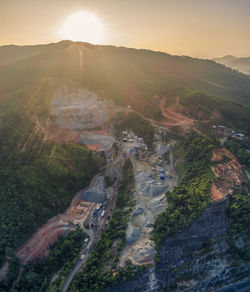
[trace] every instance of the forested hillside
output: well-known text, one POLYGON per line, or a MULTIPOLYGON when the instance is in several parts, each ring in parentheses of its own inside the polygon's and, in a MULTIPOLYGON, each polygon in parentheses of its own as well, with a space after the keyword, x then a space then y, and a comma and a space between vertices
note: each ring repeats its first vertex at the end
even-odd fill
POLYGON ((243 130, 249 134, 250 132, 250 106, 237 103, 227 102, 214 96, 209 95, 199 91, 189 90, 183 90, 179 89, 181 90, 177 94, 179 97, 179 110, 189 116, 199 121, 206 121, 210 126, 212 122, 213 123, 220 123, 225 124, 233 128, 243 130))
POLYGON ((216 61, 216 62, 232 68, 246 74, 250 75, 250 57, 240 57, 240 58, 228 55, 220 58, 215 58, 214 61, 216 61))
POLYGON ((166 194, 169 204, 167 212, 160 214, 155 223, 155 232, 154 236, 155 240, 158 245, 165 239, 167 235, 172 235, 188 226, 206 207, 210 200, 210 195, 211 185, 214 179, 214 175, 210 168, 210 162, 212 155, 212 150, 220 144, 217 141, 207 136, 199 135, 193 133, 187 138, 178 143, 175 147, 175 151, 178 157, 182 157, 184 161, 179 168, 179 182, 172 192, 168 191, 166 194))
MULTIPOLYGON (((71 290, 93 291, 107 287, 116 282, 127 280, 137 270, 127 260, 123 270, 119 268, 120 251, 126 246, 126 229, 136 202, 134 198, 138 176, 135 169, 136 163, 141 160, 153 174, 141 180, 145 185, 153 178, 152 185, 141 192, 159 185, 157 180, 163 165, 163 157, 157 152, 162 147, 167 149, 165 162, 168 169, 166 194, 159 204, 152 203, 152 217, 146 218, 151 229, 150 237, 159 249, 165 239, 174 235, 192 224, 206 209, 210 202, 211 188, 215 176, 210 167, 213 150, 221 146, 212 125, 222 125, 250 136, 250 77, 211 61, 170 55, 165 53, 108 46, 96 46, 86 43, 63 41, 58 43, 38 46, 10 46, 0 47, 0 217, 1 224, 0 237, 0 266, 8 259, 11 264, 5 281, 1 287, 8 289, 13 285, 20 267, 15 251, 48 219, 65 211, 76 192, 87 186, 95 174, 102 170, 107 183, 119 177, 119 157, 133 155, 133 164, 126 160, 123 177, 117 190, 116 205, 102 220, 106 220, 105 229, 92 251, 86 263, 84 274, 78 274, 71 285, 71 290), (89 108, 93 109, 95 119, 99 100, 111 111, 102 111, 103 121, 94 128, 78 127, 67 128, 67 118, 64 124, 56 123, 57 116, 52 112, 51 98, 58 88, 58 100, 69 99, 68 103, 55 103, 62 117, 72 117, 86 125, 91 115, 87 116, 89 108), (89 131, 104 138, 109 135, 112 142, 108 155, 102 150, 102 157, 88 149, 100 149, 98 144, 84 142, 89 148, 79 144, 77 137, 89 131), (61 130, 61 134, 75 130, 77 134, 71 143, 49 136, 61 130), (122 132, 134 131, 132 142, 137 143, 141 135, 145 143, 142 147, 124 142, 122 132), (95 109, 79 102, 83 97, 89 101, 94 94, 96 100, 95 109), (80 87, 86 91, 83 95, 76 95, 74 105, 70 98, 71 90, 75 94, 80 87), (162 211, 153 216, 153 205, 162 211), (108 157, 106 168, 103 157, 108 157), (110 177, 105 174, 110 169, 110 177), (126 152, 120 151, 123 145, 126 152), (185 121, 190 122, 186 128, 185 121), (161 208, 165 206, 165 199, 167 210, 161 208)), ((58 289, 57 285, 62 285, 82 249, 81 243, 92 226, 87 222, 84 231, 76 230, 65 239, 59 239, 47 260, 36 265, 24 265, 24 272, 16 287, 20 290, 40 287, 47 288, 52 277, 54 260, 56 270, 61 269, 52 289, 58 289)), ((248 219, 249 199, 236 197, 228 211, 234 220, 232 224, 233 231, 244 228, 248 219), (238 204, 244 212, 244 220, 237 222, 238 204), (247 207, 242 209, 246 201, 247 207)), ((224 146, 238 158, 239 162, 249 168, 249 141, 228 139, 224 146)), ((105 201, 109 199, 105 192, 105 201)), ((72 227, 71 220, 68 226, 72 227)))
POLYGON ((46 117, 46 92, 47 86, 40 96, 35 95, 28 91, 21 91, 15 92, 0 104, 0 195, 1 204, 0 211, 1 230, 0 233, 0 263, 2 264, 6 255, 10 255, 14 249, 21 245, 39 226, 53 216, 58 214, 67 208, 75 192, 84 187, 89 183, 94 174, 98 172, 99 167, 102 162, 99 158, 94 156, 85 146, 69 143, 57 144, 53 142, 45 142, 41 133, 37 129, 31 117, 31 113, 36 113, 41 119, 46 117), (32 108, 28 108, 32 103, 32 108))
POLYGON ((131 104, 138 108, 146 107, 148 99, 156 95, 161 97, 165 95, 171 86, 180 86, 204 91, 224 98, 228 100, 250 104, 250 77, 232 70, 212 61, 186 57, 174 56, 163 53, 146 50, 140 50, 108 46, 96 46, 86 43, 74 43, 70 41, 63 41, 56 44, 50 44, 45 46, 5 47, 0 48, 0 82, 0 86, 2 94, 14 89, 19 89, 29 85, 33 81, 37 81, 45 77, 51 77, 66 81, 73 81, 80 85, 103 95, 123 104, 131 104))

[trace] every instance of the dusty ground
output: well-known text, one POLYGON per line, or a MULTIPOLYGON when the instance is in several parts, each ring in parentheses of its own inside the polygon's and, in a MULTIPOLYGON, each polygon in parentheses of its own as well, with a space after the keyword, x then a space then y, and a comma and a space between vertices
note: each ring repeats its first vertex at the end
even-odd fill
POLYGON ((96 203, 102 203, 105 201, 106 197, 106 186, 104 176, 100 176, 96 178, 93 183, 87 190, 81 191, 79 193, 81 199, 85 201, 96 203))
POLYGON ((177 97, 174 105, 168 106, 166 104, 166 100, 162 98, 160 105, 161 111, 164 118, 165 119, 160 122, 168 129, 174 126, 178 126, 179 127, 185 132, 187 132, 195 128, 194 127, 195 122, 193 119, 189 118, 176 110, 179 102, 179 97, 177 97))
MULTIPOLYGON (((113 137, 109 137, 104 128, 104 124, 120 109, 116 108, 110 101, 105 100, 94 94, 84 89, 70 89, 67 86, 55 91, 50 101, 50 117, 46 120, 41 120, 34 114, 30 112, 31 119, 35 122, 36 126, 32 134, 30 140, 38 133, 42 133, 45 141, 53 141, 58 143, 69 142, 79 142, 79 136, 83 139, 89 149, 97 151, 111 147, 113 143, 113 137), (95 129, 100 126, 100 129, 95 129)), ((84 191, 80 191, 72 201, 71 205, 66 212, 52 218, 45 224, 22 246, 17 251, 17 255, 23 263, 26 263, 48 255, 50 247, 55 241, 59 235, 64 235, 74 228, 69 222, 77 224, 83 224, 89 217, 95 205, 95 202, 85 201, 80 196, 84 191)), ((40 88, 34 94, 34 100, 39 92, 40 88)), ((24 148, 31 141, 26 141, 24 148)))
POLYGON ((211 197, 212 201, 219 201, 224 199, 228 194, 232 194, 235 189, 240 191, 244 188, 248 181, 242 169, 242 167, 235 157, 231 152, 224 148, 218 148, 213 151, 213 156, 211 161, 215 164, 211 167, 216 177, 212 185, 211 190, 211 197), (231 159, 228 163, 223 163, 223 159, 222 156, 223 154, 231 159))
MULTIPOLYGON (((37 232, 33 234, 31 238, 22 246, 16 252, 17 256, 21 261, 24 264, 28 262, 31 262, 39 258, 43 258, 47 256, 50 250, 50 246, 55 242, 59 235, 65 235, 72 230, 76 228, 69 223, 72 222, 75 224, 84 224, 89 218, 95 206, 95 202, 86 201, 82 200, 79 192, 74 198, 70 206, 65 213, 59 215, 52 218, 45 224, 39 228, 37 232)), ((95 181, 97 177, 94 177, 91 184, 95 181)), ((88 188, 84 189, 87 190, 88 188)))
MULTIPOLYGON (((135 196, 136 204, 132 213, 126 232, 126 246, 121 253, 120 264, 123 267, 128 259, 135 265, 150 264, 154 263, 154 259, 155 253, 153 240, 151 239, 153 231, 154 222, 157 215, 164 211, 167 205, 167 202, 165 194, 166 190, 171 189, 175 183, 175 177, 171 175, 172 173, 170 165, 164 164, 167 176, 165 181, 160 181, 160 172, 163 165, 159 167, 160 158, 158 157, 157 152, 138 160, 136 159, 132 159, 135 178, 135 196)), ((164 153, 163 149, 168 152, 169 148, 166 144, 156 148, 159 149, 164 153)))
POLYGON ((52 127, 43 130, 44 136, 44 140, 47 141, 52 141, 58 143, 68 142, 72 142, 72 143, 76 142, 79 134, 77 131, 69 129, 63 129, 58 126, 50 126, 52 127))
MULTIPOLYGON (((77 142, 80 135, 90 131, 96 134, 107 136, 108 134, 105 129, 107 123, 117 112, 122 110, 121 108, 114 105, 112 101, 103 99, 95 94, 82 88, 74 89, 65 86, 59 89, 55 90, 50 99, 50 103, 49 107, 50 115, 47 120, 40 120, 38 116, 27 108, 27 111, 31 119, 36 125, 35 132, 43 135, 45 141, 52 141, 57 143, 70 142, 77 142)), ((88 148, 97 151, 102 147, 97 143, 89 143, 88 148)))
POLYGON ((81 133, 78 137, 78 141, 83 144, 87 145, 88 148, 92 150, 95 149, 102 151, 110 150, 112 148, 113 144, 115 141, 113 137, 109 135, 105 135, 93 132, 83 132, 85 133, 81 133))
POLYGON ((55 91, 51 99, 51 103, 50 107, 51 117, 48 125, 44 127, 47 132, 45 136, 47 140, 52 140, 58 142, 74 142, 84 140, 84 144, 86 144, 88 148, 95 151, 99 151, 103 150, 102 140, 107 141, 108 134, 105 129, 107 122, 121 109, 113 104, 112 101, 103 99, 95 94, 81 88, 79 88, 73 91, 70 88, 64 87, 56 91, 55 91), (93 137, 89 137, 91 132, 93 137))

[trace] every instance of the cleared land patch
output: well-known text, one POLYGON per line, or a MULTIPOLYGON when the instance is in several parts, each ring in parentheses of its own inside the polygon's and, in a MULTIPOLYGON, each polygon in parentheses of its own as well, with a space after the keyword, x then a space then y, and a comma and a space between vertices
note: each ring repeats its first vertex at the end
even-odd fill
POLYGON ((248 181, 242 169, 242 167, 235 157, 231 152, 224 148, 218 148, 213 151, 213 156, 211 160, 213 164, 211 168, 214 173, 216 177, 212 185, 211 190, 211 197, 212 201, 218 201, 222 200, 229 194, 233 194, 234 190, 242 191, 246 185, 247 185, 248 181))

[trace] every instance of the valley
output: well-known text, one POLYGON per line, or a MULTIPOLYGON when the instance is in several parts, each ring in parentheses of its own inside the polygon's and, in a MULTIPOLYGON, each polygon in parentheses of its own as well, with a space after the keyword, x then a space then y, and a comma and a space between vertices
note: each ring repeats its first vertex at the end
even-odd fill
MULTIPOLYGON (((171 145, 161 141, 159 133, 156 151, 148 150, 148 146, 129 129, 128 131, 129 142, 124 142, 123 135, 118 139, 107 133, 107 121, 119 110, 127 111, 125 108, 115 107, 110 101, 108 108, 105 100, 101 101, 84 90, 71 90, 64 88, 52 95, 51 104, 51 114, 50 121, 47 125, 45 140, 57 141, 51 134, 55 126, 59 126, 59 131, 70 129, 75 136, 76 142, 85 144, 90 149, 97 153, 103 153, 108 166, 105 175, 115 180, 111 187, 107 187, 103 175, 96 175, 88 187, 78 192, 65 212, 52 218, 44 225, 22 246, 16 251, 16 255, 23 265, 39 260, 42 260, 47 257, 50 249, 59 235, 64 236, 79 225, 90 238, 89 251, 93 248, 99 237, 103 228, 108 224, 107 218, 111 216, 114 207, 116 194, 119 183, 124 158, 131 159, 135 178, 135 188, 134 199, 136 204, 126 231, 126 245, 122 251, 119 265, 124 267, 128 260, 137 265, 154 264, 154 243, 151 238, 155 217, 166 208, 165 191, 173 188, 176 183, 176 175, 169 165, 162 161, 165 153, 169 153, 171 145), (164 181, 160 181, 160 169, 164 170, 164 181), (114 142, 119 148, 116 155, 113 147, 114 142), (98 207, 103 206, 98 211, 98 217, 94 211, 98 207), (77 103, 77 112, 75 112, 74 98, 77 103), (91 226, 90 230, 85 229, 86 225, 91 226), (84 98, 88 94, 87 105, 84 98), (78 110, 82 104, 82 112, 78 110), (98 126, 101 130, 95 130, 98 126), (107 199, 109 203, 104 205, 107 199), (104 216, 99 215, 104 212, 104 216)), ((87 255, 84 249, 85 260, 77 262, 76 273, 87 259, 87 255)), ((4 264, 1 270, 1 277, 6 276, 8 265, 4 264)), ((73 166, 67 165, 73 170, 73 166)), ((68 135, 65 140, 68 141, 68 135)))
MULTIPOLYGON (((23 79, 23 90, 15 91, 8 88, 9 81, 0 80, 5 97, 0 104, 2 166, 0 170, 2 206, 0 212, 2 223, 0 247, 1 256, 0 289, 20 292, 33 291, 63 292, 88 291, 213 291, 222 286, 249 276, 250 271, 249 260, 249 235, 247 227, 249 202, 249 140, 250 110, 246 96, 249 79, 212 62, 172 56, 149 51, 91 45, 85 43, 61 42, 56 59, 50 56, 51 47, 46 48, 46 57, 50 58, 52 75, 37 81, 35 73, 32 83, 26 86, 23 79), (189 64, 195 72, 197 63, 221 74, 220 85, 212 77, 209 82, 184 77, 182 69, 189 64), (239 89, 237 102, 229 102, 237 94, 231 90, 227 79, 234 76, 244 88, 244 95, 239 89), (76 50, 82 51, 86 62, 79 72, 78 63, 73 62, 76 50), (162 67, 161 63, 170 65, 177 70, 174 84, 172 72, 162 67), (118 74, 116 60, 124 56, 123 71, 118 74), (145 58, 149 71, 143 71, 137 56, 145 58), (224 97, 230 92, 228 100, 211 95, 220 91, 224 97), (113 79, 105 78, 106 70, 110 70, 113 79), (238 222, 236 212, 242 212, 242 219, 238 222), (67 71, 70 67, 73 73, 69 81, 67 71), (58 65, 64 73, 58 79, 58 65), (207 89, 205 94, 193 89, 207 89), (112 69, 107 65, 112 58, 112 69)), ((29 56, 10 63, 3 63, 0 73, 4 76, 17 65, 26 68, 29 56)), ((40 72, 39 58, 44 55, 41 47, 39 53, 32 54, 34 68, 40 72)))

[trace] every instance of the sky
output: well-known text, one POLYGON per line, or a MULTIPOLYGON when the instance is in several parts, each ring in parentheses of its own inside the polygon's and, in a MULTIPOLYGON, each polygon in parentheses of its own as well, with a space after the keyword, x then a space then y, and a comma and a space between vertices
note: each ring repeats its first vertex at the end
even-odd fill
MULTIPOLYGON (((14 44, 23 45, 38 44, 56 42, 66 38, 70 38, 70 34, 59 33, 73 14, 79 16, 79 12, 89 13, 101 23, 103 38, 94 35, 98 33, 93 30, 94 42, 103 44, 150 49, 178 55, 186 55, 203 58, 219 57, 230 54, 240 57, 250 56, 250 0, 0 0, 0 45, 14 44)), ((87 30, 92 30, 87 25, 83 31, 77 31, 81 34, 83 42, 87 30)), ((79 29, 75 29, 70 26, 74 31, 79 29)))

